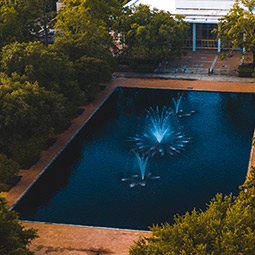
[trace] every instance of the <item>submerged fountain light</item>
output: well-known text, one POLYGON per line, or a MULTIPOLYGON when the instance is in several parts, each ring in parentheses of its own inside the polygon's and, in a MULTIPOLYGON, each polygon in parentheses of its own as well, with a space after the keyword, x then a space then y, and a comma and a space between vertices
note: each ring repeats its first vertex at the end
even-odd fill
POLYGON ((163 156, 166 152, 172 155, 179 152, 184 149, 185 145, 190 142, 190 138, 186 137, 183 132, 180 124, 176 116, 170 107, 164 107, 160 109, 158 106, 155 108, 150 108, 147 113, 145 121, 144 131, 129 139, 133 142, 133 149, 138 152, 149 155, 153 156, 157 153, 163 156))

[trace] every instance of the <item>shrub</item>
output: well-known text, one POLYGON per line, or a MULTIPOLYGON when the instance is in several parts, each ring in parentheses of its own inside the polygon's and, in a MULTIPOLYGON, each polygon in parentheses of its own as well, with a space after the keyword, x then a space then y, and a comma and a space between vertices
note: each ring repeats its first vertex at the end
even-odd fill
POLYGON ((0 154, 0 192, 3 191, 7 191, 9 188, 13 178, 15 177, 18 172, 20 168, 19 164, 11 159, 7 159, 9 158, 4 154, 0 154))
POLYGON ((152 236, 148 238, 141 238, 130 248, 130 255, 150 255, 169 254, 174 255, 187 254, 213 255, 217 254, 232 255, 248 255, 255 254, 255 223, 254 219, 255 211, 255 173, 254 168, 251 168, 251 175, 240 188, 242 189, 236 198, 231 195, 223 197, 223 194, 218 194, 210 203, 205 211, 197 211, 194 209, 191 214, 187 212, 184 216, 177 216, 173 225, 166 223, 159 226, 154 226, 151 228, 152 232, 152 236))
POLYGON ((0 144, 1 151, 8 150, 9 146, 17 140, 22 140, 29 139, 32 137, 36 137, 47 136, 58 132, 65 124, 68 121, 71 114, 68 100, 60 94, 57 94, 52 91, 48 91, 43 88, 40 88, 37 83, 32 84, 28 82, 23 83, 22 79, 18 82, 16 76, 15 79, 0 76, 0 102, 0 131, 1 135, 0 144))
POLYGON ((22 168, 27 169, 31 167, 40 157, 40 155, 41 151, 47 148, 47 142, 49 140, 45 137, 33 137, 27 140, 15 140, 10 146, 10 154, 11 152, 13 158, 19 163, 22 168))
POLYGON ((75 62, 75 68, 76 70, 79 87, 84 91, 88 91, 94 85, 96 85, 101 82, 108 82, 111 80, 112 76, 112 70, 111 68, 105 60, 102 60, 90 57, 83 56, 75 62))
POLYGON ((254 69, 253 64, 243 64, 239 67, 238 72, 239 77, 253 77, 254 69))
POLYGON ((8 210, 7 203, 4 198, 0 197, 0 255, 30 255, 35 254, 26 247, 31 241, 31 240, 37 237, 35 229, 28 229, 24 230, 24 228, 19 222, 17 214, 13 211, 8 210))
POLYGON ((156 67, 157 62, 152 60, 146 59, 131 59, 130 61, 131 69, 132 67, 133 71, 143 73, 153 73, 156 67))

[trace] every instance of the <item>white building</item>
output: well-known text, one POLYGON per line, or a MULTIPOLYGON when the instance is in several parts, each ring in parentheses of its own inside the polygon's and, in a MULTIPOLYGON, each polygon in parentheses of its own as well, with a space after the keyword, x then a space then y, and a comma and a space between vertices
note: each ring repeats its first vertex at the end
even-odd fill
POLYGON ((218 52, 220 52, 220 40, 216 41, 216 34, 210 32, 217 27, 218 19, 226 15, 231 8, 235 2, 235 0, 156 0, 131 0, 127 5, 129 6, 141 4, 146 4, 154 8, 167 11, 174 15, 179 14, 185 16, 185 21, 189 22, 191 26, 189 33, 190 34, 189 39, 186 43, 186 47, 192 48, 194 52, 197 49, 218 49, 218 52))
POLYGON ((64 7, 63 3, 63 0, 58 0, 56 3, 56 11, 58 12, 64 7))

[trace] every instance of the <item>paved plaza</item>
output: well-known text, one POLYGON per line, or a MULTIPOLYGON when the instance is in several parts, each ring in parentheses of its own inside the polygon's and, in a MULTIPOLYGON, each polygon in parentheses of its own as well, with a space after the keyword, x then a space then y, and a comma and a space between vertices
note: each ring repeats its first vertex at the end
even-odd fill
POLYGON ((223 52, 228 56, 223 59, 221 57, 221 53, 218 53, 217 50, 198 50, 194 52, 190 50, 188 50, 186 55, 180 58, 174 58, 171 60, 164 62, 160 64, 156 71, 158 73, 164 73, 187 74, 197 74, 208 75, 209 71, 216 75, 220 75, 237 76, 238 72, 237 73, 238 68, 241 63, 249 63, 252 61, 252 57, 250 53, 244 58, 241 52, 237 50, 233 51, 231 55, 228 55, 228 52, 223 52))
MULTIPOLYGON (((106 88, 102 91, 91 105, 83 107, 84 111, 78 118, 74 119, 70 128, 63 133, 57 136, 57 142, 46 151, 42 151, 40 160, 28 170, 21 170, 19 174, 22 177, 19 183, 8 192, 3 194, 8 200, 11 207, 31 184, 44 170, 51 160, 55 158, 73 136, 81 127, 86 120, 88 120, 93 113, 110 94, 116 87, 134 87, 161 88, 189 90, 223 91, 246 92, 251 92, 255 93, 255 86, 253 79, 245 80, 242 78, 237 78, 231 81, 222 81, 198 79, 168 79, 167 77, 147 78, 118 78, 114 78, 111 83, 105 84, 106 88)), ((130 231, 113 229, 97 228, 57 224, 36 223, 30 222, 22 222, 27 227, 32 227, 38 230, 39 239, 34 239, 30 247, 37 255, 50 254, 77 254, 92 255, 97 254, 101 255, 105 254, 128 255, 129 247, 141 235, 150 235, 150 232, 130 231)), ((254 156, 252 163, 254 165, 254 156)))

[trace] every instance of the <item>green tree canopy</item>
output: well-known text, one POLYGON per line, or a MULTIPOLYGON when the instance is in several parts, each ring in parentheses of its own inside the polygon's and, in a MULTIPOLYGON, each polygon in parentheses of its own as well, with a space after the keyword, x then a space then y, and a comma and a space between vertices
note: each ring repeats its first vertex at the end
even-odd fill
POLYGON ((255 168, 252 168, 251 175, 241 187, 242 190, 236 198, 231 195, 223 197, 223 194, 218 194, 209 204, 205 211, 197 211, 194 209, 191 214, 187 212, 184 216, 179 216, 175 217, 175 223, 171 225, 167 223, 157 226, 152 226, 152 237, 146 238, 142 238, 133 245, 130 250, 130 255, 152 255, 167 254, 175 255, 186 254, 213 255, 217 254, 232 255, 248 255, 255 254, 255 168))
POLYGON ((0 197, 0 255, 30 255, 35 254, 28 250, 27 245, 36 237, 36 231, 33 229, 27 229, 25 230, 23 226, 19 223, 18 217, 16 213, 12 211, 9 211, 7 205, 6 200, 2 197, 0 197))
POLYGON ((80 91, 76 80, 75 71, 73 64, 65 55, 58 51, 54 51, 52 47, 47 47, 40 42, 20 43, 15 42, 3 48, 1 54, 1 67, 3 72, 10 76, 15 72, 21 76, 25 75, 28 81, 33 83, 37 81, 40 87, 44 87, 48 90, 63 94, 73 102, 77 102, 79 99, 80 91))
POLYGON ((15 177, 18 172, 20 168, 18 164, 14 161, 10 159, 8 159, 6 155, 0 153, 0 192, 3 191, 7 191, 10 186, 12 179, 15 177))
POLYGON ((37 40, 39 39, 39 32, 43 27, 46 32, 47 24, 55 15, 53 4, 55 7, 55 0, 31 0, 27 1, 21 0, 0 0, 0 48, 8 44, 16 41, 21 42, 27 42, 37 40))
POLYGON ((13 1, 5 0, 1 0, 0 3, 0 48, 5 45, 12 42, 17 41, 21 42, 25 41, 29 41, 39 38, 37 37, 40 27, 35 23, 35 19, 38 17, 38 13, 40 9, 40 4, 39 6, 38 0, 31 0, 27 1, 19 0, 13 1))
POLYGON ((69 102, 61 94, 57 94, 51 91, 48 91, 43 88, 39 87, 37 82, 33 83, 27 82, 23 80, 24 78, 14 74, 13 77, 9 78, 4 74, 0 74, 0 131, 1 135, 0 146, 0 151, 5 152, 9 150, 11 145, 12 144, 20 140, 27 139, 34 137, 48 136, 63 126, 67 119, 68 111, 64 106, 69 102))
POLYGON ((89 57, 83 56, 75 62, 75 67, 78 81, 80 88, 84 91, 88 91, 92 87, 91 86, 99 84, 101 82, 108 82, 111 80, 112 74, 112 70, 106 61, 89 57))
POLYGON ((62 50, 73 62, 85 55, 86 56, 111 61, 112 56, 110 49, 112 46, 113 39, 109 33, 117 18, 122 12, 121 4, 117 0, 103 1, 98 0, 94 1, 90 0, 64 0, 65 8, 58 13, 56 27, 58 30, 57 39, 55 43, 55 47, 62 50))
POLYGON ((56 0, 37 0, 39 3, 39 8, 40 8, 38 12, 38 21, 43 29, 44 30, 45 38, 44 42, 47 47, 49 42, 48 39, 48 25, 52 19, 56 16, 56 0))
POLYGON ((236 1, 232 9, 222 18, 218 24, 218 36, 221 40, 222 46, 230 49, 239 48, 245 48, 245 50, 253 52, 253 64, 255 64, 255 53, 254 55, 255 47, 255 18, 254 14, 255 2, 254 0, 236 0, 236 1))
POLYGON ((126 16, 123 16, 120 22, 121 31, 123 35, 123 39, 126 46, 124 49, 124 53, 127 57, 139 59, 144 59, 158 61, 166 60, 174 56, 182 56, 182 48, 184 41, 187 37, 188 27, 189 27, 187 23, 183 21, 182 17, 176 17, 180 20, 176 21, 169 12, 161 11, 156 9, 150 10, 149 6, 145 5, 139 5, 126 12, 126 16))

